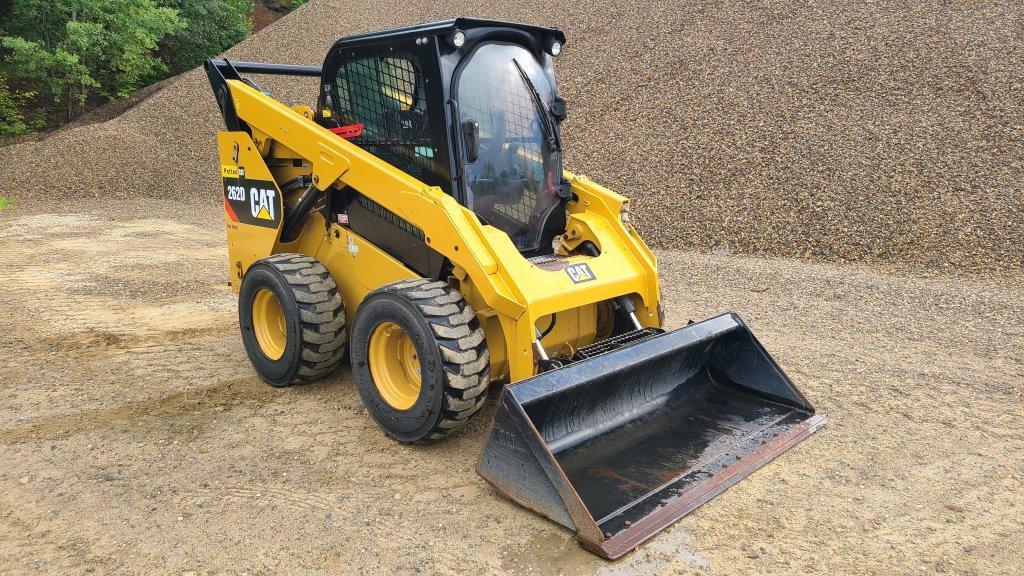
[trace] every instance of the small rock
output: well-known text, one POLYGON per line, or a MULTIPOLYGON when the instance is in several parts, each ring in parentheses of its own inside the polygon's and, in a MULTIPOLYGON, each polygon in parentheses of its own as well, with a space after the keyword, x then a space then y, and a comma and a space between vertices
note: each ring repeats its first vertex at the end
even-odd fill
POLYGON ((956 512, 961 513, 965 511, 965 507, 963 505, 957 504, 947 504, 945 507, 949 510, 956 512))

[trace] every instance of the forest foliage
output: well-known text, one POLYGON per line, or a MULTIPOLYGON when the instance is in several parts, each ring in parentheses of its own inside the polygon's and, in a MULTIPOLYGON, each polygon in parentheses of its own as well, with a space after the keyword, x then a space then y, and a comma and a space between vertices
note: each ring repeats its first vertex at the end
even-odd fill
POLYGON ((199 65, 204 58, 217 54, 251 34, 253 0, 23 0, 0 0, 0 138, 59 126, 85 109, 128 94, 153 82, 199 65))

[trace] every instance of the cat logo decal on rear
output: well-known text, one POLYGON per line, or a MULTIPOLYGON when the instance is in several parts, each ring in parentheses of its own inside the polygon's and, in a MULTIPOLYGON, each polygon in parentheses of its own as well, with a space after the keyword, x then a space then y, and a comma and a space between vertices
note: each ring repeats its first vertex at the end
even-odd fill
POLYGON ((276 195, 276 191, 271 189, 253 187, 250 191, 250 206, 251 212, 254 218, 273 221, 275 218, 275 206, 273 201, 276 195))
POLYGON ((280 216, 282 207, 280 195, 275 183, 271 181, 245 179, 243 169, 229 170, 222 166, 222 172, 224 184, 224 206, 227 216, 231 222, 253 225, 271 228, 277 228, 281 222, 280 216))

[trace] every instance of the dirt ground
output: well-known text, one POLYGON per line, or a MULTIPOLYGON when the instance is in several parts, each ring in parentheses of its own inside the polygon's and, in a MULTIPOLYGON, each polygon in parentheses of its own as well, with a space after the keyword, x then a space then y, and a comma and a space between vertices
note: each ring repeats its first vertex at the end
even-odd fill
POLYGON ((228 287, 222 224, 216 204, 189 209, 167 202, 125 203, 114 209, 90 203, 43 213, 3 212, 0 229, 3 277, 0 281, 0 574, 152 573, 553 574, 1024 574, 1024 408, 1024 290, 1019 282, 961 277, 909 277, 858 267, 660 251, 670 326, 732 310, 739 312, 830 423, 826 428, 616 563, 605 562, 577 548, 571 534, 499 497, 472 471, 493 412, 486 409, 466 430, 438 446, 406 447, 386 439, 365 413, 347 368, 313 386, 276 390, 260 382, 248 363, 237 330, 235 300, 228 287))

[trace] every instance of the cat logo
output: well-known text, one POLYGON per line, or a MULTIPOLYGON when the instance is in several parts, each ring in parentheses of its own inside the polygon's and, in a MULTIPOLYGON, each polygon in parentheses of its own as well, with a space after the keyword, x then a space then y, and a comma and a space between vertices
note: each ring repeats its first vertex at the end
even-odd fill
POLYGON ((250 202, 251 214, 257 219, 273 221, 275 219, 274 210, 275 207, 274 198, 277 191, 269 189, 262 189, 252 188, 250 191, 250 202))
POLYGON ((574 283, 580 283, 590 281, 597 278, 586 263, 580 263, 578 264, 573 264, 566 267, 564 269, 567 274, 574 283))

